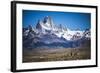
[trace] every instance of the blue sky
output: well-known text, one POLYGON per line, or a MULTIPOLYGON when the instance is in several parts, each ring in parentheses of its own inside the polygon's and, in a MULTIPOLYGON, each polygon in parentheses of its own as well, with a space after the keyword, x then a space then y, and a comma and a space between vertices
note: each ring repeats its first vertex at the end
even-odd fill
POLYGON ((31 26, 35 27, 38 21, 39 20, 43 20, 45 16, 50 16, 53 20, 55 25, 56 24, 57 25, 62 24, 62 25, 67 27, 72 30, 78 29, 83 30, 91 28, 91 14, 89 13, 83 13, 69 12, 62 12, 48 11, 43 11, 29 10, 23 10, 23 14, 22 19, 23 21, 22 25, 23 23, 23 27, 27 27, 29 25, 33 25, 31 26))

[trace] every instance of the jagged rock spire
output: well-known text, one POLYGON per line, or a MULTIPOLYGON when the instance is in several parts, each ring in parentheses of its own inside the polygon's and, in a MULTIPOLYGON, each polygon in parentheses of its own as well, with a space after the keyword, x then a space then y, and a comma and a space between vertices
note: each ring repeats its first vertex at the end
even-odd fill
POLYGON ((50 16, 46 16, 43 21, 44 24, 47 24, 47 26, 52 27, 53 27, 53 21, 50 16))
POLYGON ((32 25, 29 25, 28 28, 30 31, 30 32, 34 30, 33 29, 32 25))
POLYGON ((37 29, 41 29, 42 25, 41 27, 42 21, 38 20, 38 22, 36 26, 37 29))

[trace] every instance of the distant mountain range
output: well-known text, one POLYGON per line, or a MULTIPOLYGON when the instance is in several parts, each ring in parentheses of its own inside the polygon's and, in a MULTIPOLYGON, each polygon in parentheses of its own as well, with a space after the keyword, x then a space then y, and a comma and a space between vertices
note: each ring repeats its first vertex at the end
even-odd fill
POLYGON ((49 16, 45 16, 43 20, 38 20, 36 26, 37 27, 32 27, 32 25, 27 26, 29 27, 23 28, 23 47, 26 48, 32 49, 35 48, 71 48, 86 46, 90 45, 91 36, 90 31, 90 29, 87 29, 83 31, 76 29, 78 30, 71 30, 68 28, 64 26, 61 25, 63 24, 56 25, 55 23, 54 25, 53 19, 49 16))

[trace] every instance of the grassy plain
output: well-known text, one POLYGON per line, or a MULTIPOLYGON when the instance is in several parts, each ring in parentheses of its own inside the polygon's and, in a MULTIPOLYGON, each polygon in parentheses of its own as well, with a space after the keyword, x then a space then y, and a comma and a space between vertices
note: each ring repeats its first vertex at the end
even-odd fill
POLYGON ((89 47, 86 47, 82 48, 72 48, 58 49, 40 49, 26 50, 23 51, 23 60, 24 64, 26 62, 41 62, 54 61, 58 61, 73 60, 84 60, 92 58, 91 57, 91 52, 89 47))

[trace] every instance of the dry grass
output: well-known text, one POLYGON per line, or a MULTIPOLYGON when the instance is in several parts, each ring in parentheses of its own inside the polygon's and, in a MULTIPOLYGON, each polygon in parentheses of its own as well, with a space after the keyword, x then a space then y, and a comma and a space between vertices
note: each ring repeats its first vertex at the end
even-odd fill
POLYGON ((24 49, 23 54, 23 62, 44 62, 47 61, 45 62, 50 61, 57 61, 72 60, 79 60, 90 59, 91 57, 91 55, 90 48, 67 48, 65 49, 34 49, 30 51, 29 50, 25 51, 24 49))

